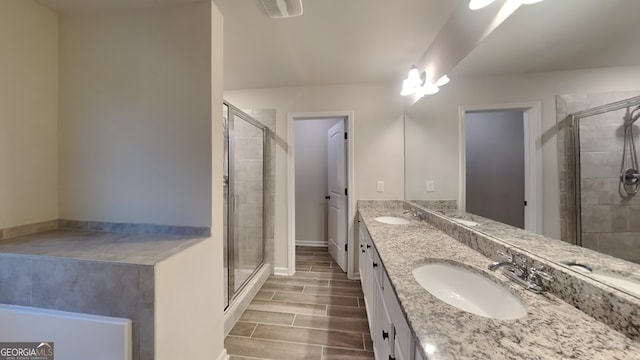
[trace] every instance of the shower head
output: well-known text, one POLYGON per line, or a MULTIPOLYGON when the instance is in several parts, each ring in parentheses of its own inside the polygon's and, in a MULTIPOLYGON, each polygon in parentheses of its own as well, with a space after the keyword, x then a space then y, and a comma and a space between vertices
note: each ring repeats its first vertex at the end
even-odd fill
POLYGON ((627 108, 627 111, 624 117, 624 121, 625 125, 631 125, 637 120, 640 118, 640 105, 633 110, 630 110, 630 108, 627 108))

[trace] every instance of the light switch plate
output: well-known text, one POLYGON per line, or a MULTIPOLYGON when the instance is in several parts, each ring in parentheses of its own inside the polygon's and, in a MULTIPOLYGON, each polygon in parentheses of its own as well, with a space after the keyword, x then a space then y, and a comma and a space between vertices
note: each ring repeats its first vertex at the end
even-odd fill
POLYGON ((377 185, 376 190, 378 192, 384 192, 384 181, 377 181, 377 185))

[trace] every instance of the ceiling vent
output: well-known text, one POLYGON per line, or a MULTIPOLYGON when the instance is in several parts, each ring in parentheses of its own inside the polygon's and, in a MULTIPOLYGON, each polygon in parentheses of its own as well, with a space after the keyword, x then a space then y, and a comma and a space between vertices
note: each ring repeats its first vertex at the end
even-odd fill
POLYGON ((266 11, 271 18, 282 18, 293 17, 302 15, 303 11, 302 6, 302 0, 262 0, 263 5, 266 11))

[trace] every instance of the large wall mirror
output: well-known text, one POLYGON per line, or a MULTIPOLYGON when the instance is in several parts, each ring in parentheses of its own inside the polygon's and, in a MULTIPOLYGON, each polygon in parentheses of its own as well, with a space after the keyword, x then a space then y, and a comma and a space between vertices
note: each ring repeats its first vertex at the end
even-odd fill
MULTIPOLYGON (((601 120, 593 117, 581 124, 581 140, 589 150, 590 164, 583 163, 582 181, 582 200, 593 206, 587 210, 589 228, 584 228, 580 241, 568 239, 571 222, 567 215, 572 199, 566 196, 567 182, 573 184, 566 162, 567 145, 565 127, 570 125, 566 115, 640 95, 640 29, 636 18, 640 11, 640 0, 547 0, 532 6, 522 6, 474 49, 448 76, 453 80, 437 94, 425 97, 405 110, 405 200, 456 200, 461 208, 555 239, 564 250, 542 254, 552 260, 565 263, 573 250, 567 243, 575 242, 602 254, 599 266, 640 281, 640 249, 640 194, 620 200, 612 200, 609 182, 591 179, 590 174, 608 172, 605 176, 614 182, 619 176, 625 133, 624 119, 626 108, 610 113, 601 120), (615 245, 609 232, 623 231, 615 245), (518 210, 501 211, 502 203, 518 210), (602 193, 593 192, 598 187, 605 189, 602 193)), ((640 122, 630 126, 640 148, 640 122)), ((517 246, 528 247, 526 241, 520 241, 517 246)))

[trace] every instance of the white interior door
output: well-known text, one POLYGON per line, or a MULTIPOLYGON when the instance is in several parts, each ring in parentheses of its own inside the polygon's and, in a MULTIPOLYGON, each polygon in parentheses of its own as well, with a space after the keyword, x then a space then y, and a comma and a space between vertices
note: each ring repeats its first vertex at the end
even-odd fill
POLYGON ((344 121, 341 121, 328 130, 328 189, 329 197, 328 220, 328 248, 329 252, 342 269, 343 271, 347 270, 347 188, 346 163, 346 144, 344 125, 344 121))

